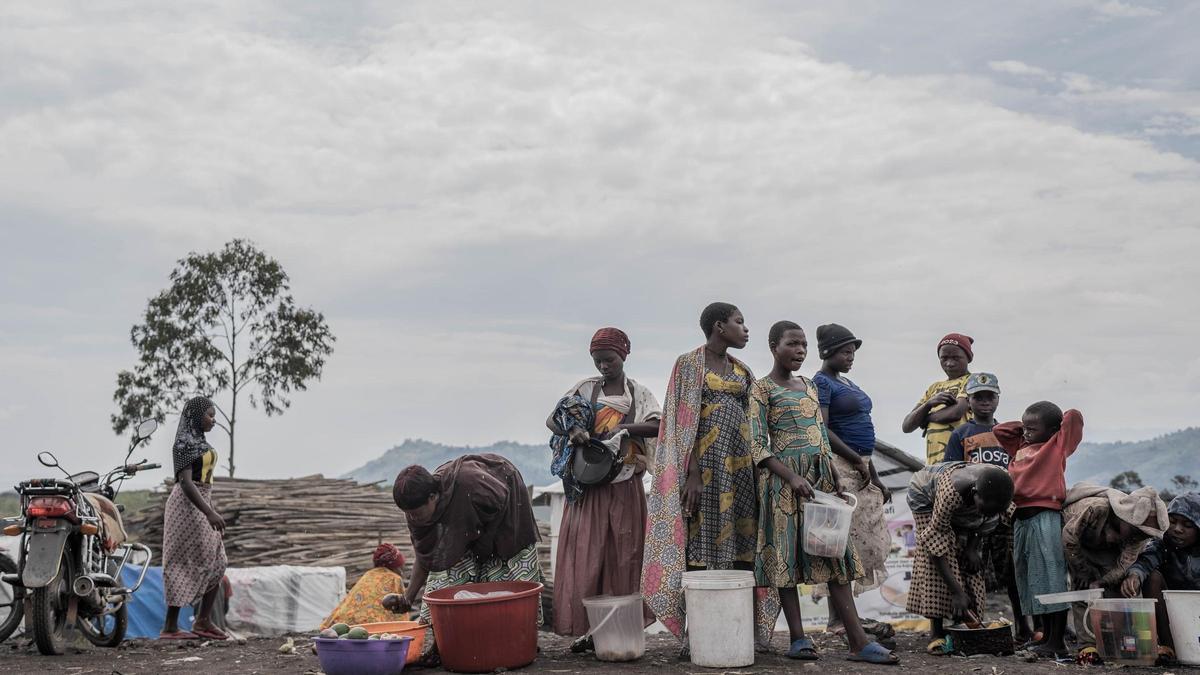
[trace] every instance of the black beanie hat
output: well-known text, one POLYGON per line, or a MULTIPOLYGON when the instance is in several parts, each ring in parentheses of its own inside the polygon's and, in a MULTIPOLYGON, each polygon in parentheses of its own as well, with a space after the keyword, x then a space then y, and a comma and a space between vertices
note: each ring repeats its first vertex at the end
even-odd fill
POLYGON ((862 340, 856 338, 850 330, 838 324, 828 324, 819 326, 817 330, 818 351, 820 359, 827 359, 840 348, 850 343, 854 343, 857 349, 862 346, 862 340))

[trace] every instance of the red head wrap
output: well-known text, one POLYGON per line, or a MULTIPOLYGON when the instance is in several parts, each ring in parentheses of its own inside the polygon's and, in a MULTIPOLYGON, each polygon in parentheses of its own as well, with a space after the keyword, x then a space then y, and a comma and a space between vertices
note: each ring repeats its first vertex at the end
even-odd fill
POLYGON ((404 565, 405 559, 402 553, 397 547, 390 543, 382 543, 375 550, 373 556, 373 563, 375 567, 399 568, 404 565))
POLYGON ((606 327, 598 330, 592 338, 589 352, 593 353, 600 350, 611 350, 617 353, 622 360, 626 359, 631 350, 630 341, 626 334, 618 328, 606 327))
POLYGON ((972 347, 973 341, 972 337, 959 333, 949 333, 939 341, 938 346, 939 352, 941 346, 948 345, 956 346, 962 349, 966 355, 969 364, 973 359, 973 351, 972 347))

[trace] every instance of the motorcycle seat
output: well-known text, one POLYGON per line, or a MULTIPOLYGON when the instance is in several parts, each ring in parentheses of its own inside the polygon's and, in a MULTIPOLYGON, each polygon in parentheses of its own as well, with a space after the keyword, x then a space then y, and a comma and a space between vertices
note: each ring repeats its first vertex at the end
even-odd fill
POLYGON ((84 496, 99 516, 102 524, 102 540, 106 549, 111 552, 127 541, 128 536, 125 530, 118 505, 103 495, 87 492, 84 496))

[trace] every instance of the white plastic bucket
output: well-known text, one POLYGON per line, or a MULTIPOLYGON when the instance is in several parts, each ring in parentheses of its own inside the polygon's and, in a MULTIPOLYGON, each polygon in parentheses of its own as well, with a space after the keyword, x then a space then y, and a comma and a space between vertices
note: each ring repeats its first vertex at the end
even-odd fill
POLYGON ((1103 598, 1089 601, 1085 617, 1093 633, 1100 656, 1107 661, 1116 661, 1126 665, 1153 665, 1157 658, 1158 642, 1155 609, 1156 600, 1147 599, 1103 598))
POLYGON ((808 554, 821 557, 840 558, 844 555, 847 549, 852 516, 857 504, 857 498, 852 494, 845 495, 852 502, 848 504, 835 495, 815 490, 815 497, 804 504, 803 550, 808 554))
POLYGON ((685 592, 688 639, 691 661, 696 666, 719 668, 732 668, 747 667, 754 664, 754 616, 753 603, 754 573, 747 571, 696 571, 683 573, 682 586, 685 592))
POLYGON ((598 596, 582 599, 587 612, 590 628, 589 633, 594 641, 596 657, 600 660, 613 662, 632 661, 644 656, 645 646, 643 603, 641 594, 620 596, 598 596))
POLYGON ((1170 627, 1175 646, 1176 656, 1181 663, 1189 665, 1200 665, 1200 591, 1172 591, 1168 590, 1163 592, 1164 600, 1170 621, 1170 627))

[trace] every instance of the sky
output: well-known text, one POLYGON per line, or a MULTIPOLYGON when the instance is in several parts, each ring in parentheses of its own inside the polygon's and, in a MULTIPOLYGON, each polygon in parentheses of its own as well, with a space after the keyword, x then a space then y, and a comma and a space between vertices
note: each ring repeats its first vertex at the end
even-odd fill
MULTIPOLYGON (((995 372, 1003 390, 998 417, 1008 419, 1041 398, 1084 411, 1087 440, 1138 440, 1195 424, 1200 400, 1200 300, 1200 50, 1197 3, 1105 0, 891 3, 741 2, 259 2, 163 3, 96 0, 0 4, 0 436, 5 444, 0 485, 47 473, 33 457, 51 449, 72 472, 119 463, 126 443, 110 429, 116 373, 136 364, 128 334, 180 258, 247 237, 283 264, 298 303, 323 312, 338 341, 322 376, 280 417, 246 410, 239 419, 239 476, 340 475, 410 437, 458 445, 547 441, 544 419, 566 387, 593 372, 587 346, 596 327, 618 325, 632 337, 627 372, 662 396, 674 357, 702 343, 697 317, 710 301, 732 301, 745 313, 752 339, 740 356, 761 376, 771 364, 765 338, 771 323, 788 318, 809 329, 835 321, 865 341, 850 376, 872 396, 879 437, 919 454, 923 440, 900 432, 901 419, 940 373, 934 347, 944 332, 962 331, 976 338, 974 370, 995 372)), ((139 455, 169 464, 173 418, 139 455)), ((801 373, 820 367, 814 352, 801 373)))

